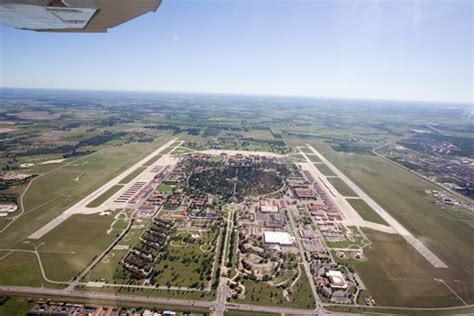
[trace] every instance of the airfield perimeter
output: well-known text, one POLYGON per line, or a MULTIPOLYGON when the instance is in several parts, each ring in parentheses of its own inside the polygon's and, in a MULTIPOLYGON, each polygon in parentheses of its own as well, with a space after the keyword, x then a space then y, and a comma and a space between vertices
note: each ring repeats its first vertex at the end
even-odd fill
MULTIPOLYGON (((178 157, 171 155, 184 143, 176 139, 172 139, 108 182, 72 206, 45 225, 32 233, 28 239, 33 240, 41 238, 76 214, 97 214, 119 206, 116 202, 116 198, 124 193, 137 181, 148 181, 152 175, 150 171, 157 168, 163 168, 174 165, 178 157), (106 193, 118 184, 122 186, 112 194, 106 193), (103 200, 98 206, 90 206, 96 199, 103 200), (128 182, 123 180, 128 177, 128 182)), ((345 198, 332 185, 329 181, 331 177, 324 176, 311 160, 306 150, 302 150, 302 146, 297 148, 306 161, 296 163, 304 170, 308 170, 316 180, 326 191, 336 205, 342 210, 344 216, 343 223, 363 227, 389 234, 399 234, 404 238, 423 256, 436 268, 447 268, 448 266, 443 262, 388 213, 322 155, 310 145, 306 145, 312 156, 316 156, 338 176, 389 225, 384 225, 364 220, 345 198)), ((16 294, 47 295, 63 297, 89 298, 99 294, 92 292, 85 293, 74 289, 76 285, 83 284, 80 280, 112 249, 107 248, 82 270, 78 276, 68 282, 51 280, 47 276, 37 249, 42 245, 35 245, 35 250, 31 252, 36 254, 41 273, 45 281, 67 287, 62 290, 49 290, 30 287, 1 287, 0 291, 16 294)), ((251 311, 310 314, 315 311, 304 311, 290 308, 257 306, 245 304, 227 304, 222 296, 225 292, 219 291, 215 302, 209 301, 201 303, 197 300, 192 301, 169 298, 148 298, 126 295, 121 295, 120 300, 135 302, 151 302, 164 304, 189 306, 190 302, 193 306, 211 308, 221 312, 227 309, 237 309, 251 311)), ((218 155, 225 153, 231 155, 258 155, 272 157, 282 157, 286 155, 262 152, 212 150, 200 151, 207 154, 218 155)), ((0 250, 10 254, 16 251, 29 251, 6 248, 0 250)), ((316 295, 318 309, 329 304, 320 302, 316 295)), ((111 299, 115 296, 103 293, 101 299, 111 299)), ((225 277, 220 281, 225 283, 225 277)))

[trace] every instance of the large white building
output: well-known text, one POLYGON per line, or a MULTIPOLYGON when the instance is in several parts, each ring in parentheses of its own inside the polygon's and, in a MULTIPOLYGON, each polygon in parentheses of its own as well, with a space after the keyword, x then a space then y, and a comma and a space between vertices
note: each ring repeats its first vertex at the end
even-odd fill
POLYGON ((294 241, 293 239, 288 233, 284 232, 276 232, 266 231, 268 232, 264 232, 264 242, 268 244, 276 244, 284 246, 292 245, 294 241))

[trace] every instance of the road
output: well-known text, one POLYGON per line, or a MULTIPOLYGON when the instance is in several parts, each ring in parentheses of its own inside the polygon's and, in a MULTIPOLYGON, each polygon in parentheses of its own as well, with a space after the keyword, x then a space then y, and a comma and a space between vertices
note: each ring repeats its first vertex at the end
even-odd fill
MULTIPOLYGON (((35 296, 45 298, 51 297, 69 299, 85 299, 106 301, 112 305, 119 303, 142 303, 157 304, 181 306, 192 310, 193 308, 202 308, 211 310, 215 308, 215 302, 210 301, 192 300, 154 297, 134 295, 115 294, 79 291, 72 291, 68 289, 54 289, 23 287, 14 287, 2 286, 0 289, 0 294, 5 295, 35 296)), ((308 310, 287 308, 268 306, 264 306, 244 304, 234 304, 226 303, 225 309, 260 312, 281 313, 299 315, 315 315, 314 311, 308 310)), ((223 312, 215 313, 217 315, 223 315, 223 312)))
MULTIPOLYGON (((307 276, 315 301, 316 305, 316 311, 320 309, 321 305, 321 302, 319 296, 317 292, 316 286, 314 283, 313 278, 308 261, 306 260, 305 253, 301 240, 299 236, 300 236, 293 219, 293 214, 289 214, 289 219, 292 230, 295 237, 298 248, 301 254, 305 272, 307 276)), ((292 213, 292 210, 287 211, 292 213)))
POLYGON ((172 139, 172 140, 163 145, 141 160, 99 188, 95 191, 84 198, 65 211, 57 217, 36 231, 27 238, 32 239, 39 239, 69 218, 72 214, 87 213, 94 213, 98 211, 95 209, 87 209, 86 206, 87 205, 115 185, 117 185, 121 180, 134 171, 168 147, 178 139, 172 139))
POLYGON ((438 257, 432 252, 410 232, 393 217, 358 186, 353 182, 327 159, 310 145, 305 145, 325 164, 341 179, 363 200, 399 234, 404 237, 406 241, 410 244, 422 255, 436 268, 448 268, 448 266, 438 257))

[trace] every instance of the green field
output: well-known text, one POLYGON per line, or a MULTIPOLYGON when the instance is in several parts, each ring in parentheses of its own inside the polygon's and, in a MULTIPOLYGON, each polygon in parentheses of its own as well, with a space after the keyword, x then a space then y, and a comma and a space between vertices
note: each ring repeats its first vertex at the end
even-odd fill
POLYGON ((327 179, 340 194, 344 196, 347 196, 354 197, 358 195, 341 179, 339 178, 327 178, 327 179))
POLYGON ((87 205, 86 207, 92 208, 97 207, 99 206, 114 194, 120 190, 123 186, 124 185, 114 185, 105 192, 98 197, 87 205))
POLYGON ((40 253, 46 275, 51 279, 57 281, 68 281, 83 269, 96 256, 106 249, 117 237, 120 232, 116 230, 107 235, 107 231, 113 221, 113 215, 105 216, 101 216, 96 213, 91 215, 74 215, 62 224, 51 231, 38 241, 44 243, 40 249, 40 253))
MULTIPOLYGON (((443 260, 451 268, 447 269, 432 269, 431 265, 425 260, 419 260, 408 265, 428 273, 430 279, 437 278, 445 280, 450 287, 468 303, 474 303, 474 270, 471 265, 474 260, 473 226, 474 214, 459 209, 445 208, 434 204, 430 197, 426 195, 425 190, 438 190, 432 184, 377 157, 369 155, 347 154, 336 153, 323 144, 315 142, 314 145, 343 172, 357 184, 402 224, 406 228, 423 241, 425 245, 443 260)), ((443 291, 443 295, 419 300, 420 305, 426 306, 430 304, 441 306, 445 303, 451 303, 451 293, 443 291)), ((409 271, 404 268, 398 277, 403 284, 409 271)), ((381 298, 384 302, 390 300, 388 296, 381 298)), ((384 260, 379 255, 375 260, 384 260)), ((441 287, 437 284, 433 284, 437 289, 441 287)), ((380 288, 379 296, 384 293, 380 288)), ((394 303, 403 304, 402 300, 394 303)), ((408 246, 407 252, 412 251, 408 246)), ((369 287, 370 292, 375 291, 369 287)), ((412 301, 412 306, 416 303, 412 301)))
POLYGON ((121 261, 127 254, 129 250, 112 250, 88 273, 86 277, 86 281, 102 281, 110 283, 113 283, 114 279, 121 275, 122 270, 121 261))
POLYGON ((34 307, 35 303, 35 301, 29 299, 17 298, 9 298, 6 302, 6 303, 0 306, 0 316, 22 316, 26 315, 29 310, 34 307))
POLYGON ((163 183, 161 184, 157 187, 157 191, 163 192, 165 193, 169 193, 173 191, 171 190, 173 190, 171 186, 163 183))
POLYGON ((151 165, 162 157, 162 156, 163 155, 159 154, 153 157, 142 165, 146 167, 151 165))
POLYGON ((322 162, 318 157, 317 155, 313 154, 308 154, 306 156, 311 160, 309 161, 314 162, 318 163, 322 162))
POLYGON ((271 285, 267 282, 262 281, 258 282, 249 280, 242 280, 241 283, 245 286, 246 290, 244 299, 233 299, 232 302, 239 303, 245 303, 262 305, 273 306, 289 307, 307 309, 313 309, 315 306, 315 302, 308 279, 304 271, 303 267, 301 267, 301 276, 293 287, 293 292, 289 297, 289 301, 286 301, 283 296, 283 289, 271 285))
MULTIPOLYGON (((203 252, 200 248, 203 245, 212 243, 213 238, 213 234, 209 232, 202 232, 200 237, 196 239, 193 243, 182 244, 181 242, 171 241, 166 248, 167 253, 155 267, 158 272, 154 282, 162 286, 168 286, 195 287, 199 288, 207 286, 208 280, 201 278, 200 273, 201 269, 210 267, 204 264, 207 260, 211 266, 215 256, 215 250, 203 252)), ((185 232, 177 232, 176 234, 189 237, 192 234, 185 232)))
POLYGON ((316 163, 317 164, 314 164, 317 169, 325 176, 336 176, 336 175, 328 166, 324 164, 320 164, 316 163))
POLYGON ((140 167, 139 167, 130 173, 121 180, 118 182, 121 184, 126 184, 133 180, 135 178, 147 168, 142 166, 140 167))
POLYGON ((16 252, 11 254, 3 260, 0 260, 0 284, 3 285, 32 286, 45 286, 49 285, 48 282, 44 281, 37 263, 36 254, 24 252, 16 252))
POLYGON ((387 225, 387 223, 363 200, 361 199, 347 199, 348 203, 357 211, 364 220, 385 225, 387 225))

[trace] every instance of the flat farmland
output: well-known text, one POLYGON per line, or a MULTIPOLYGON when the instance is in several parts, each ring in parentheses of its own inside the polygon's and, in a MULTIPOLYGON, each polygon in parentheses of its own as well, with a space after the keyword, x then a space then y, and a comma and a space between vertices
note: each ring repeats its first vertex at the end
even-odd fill
MULTIPOLYGON (((347 154, 338 153, 321 143, 315 141, 313 145, 353 181, 358 185, 419 239, 448 265, 449 269, 432 269, 427 261, 417 261, 416 265, 430 272, 431 278, 443 279, 451 287, 468 303, 474 303, 474 270, 471 265, 474 260, 474 241, 472 237, 474 232, 472 225, 474 214, 460 209, 444 208, 433 204, 432 200, 426 195, 425 190, 437 190, 438 188, 426 181, 377 157, 369 155, 347 154)), ((441 305, 442 299, 438 298, 431 303, 441 305)))
POLYGON ((23 199, 25 213, 0 235, 0 247, 13 247, 68 208, 119 174, 167 141, 168 137, 162 137, 152 144, 135 143, 119 146, 107 147, 95 153, 75 160, 42 176, 35 178, 26 192, 23 199))

